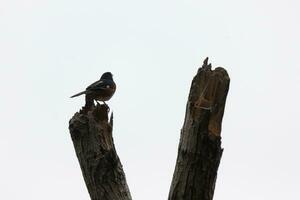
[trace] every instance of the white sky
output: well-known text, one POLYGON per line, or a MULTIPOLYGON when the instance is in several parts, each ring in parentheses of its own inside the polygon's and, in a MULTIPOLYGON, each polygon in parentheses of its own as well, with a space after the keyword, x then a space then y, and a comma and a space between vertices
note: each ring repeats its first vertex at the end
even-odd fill
POLYGON ((191 81, 205 57, 209 56, 213 66, 224 66, 232 79, 223 124, 223 145, 225 149, 219 170, 214 200, 265 200, 300 199, 299 188, 300 171, 299 146, 300 82, 299 78, 300 26, 300 2, 295 0, 255 0, 247 1, 229 0, 225 1, 165 0, 140 1, 134 0, 121 1, 35 0, 1 0, 0 5, 0 75, 2 96, 0 107, 1 132, 0 147, 1 164, 0 169, 0 199, 17 200, 21 199, 36 200, 70 199, 75 200, 89 200, 88 195, 68 131, 68 121, 84 103, 84 98, 69 99, 70 95, 80 91, 100 77, 103 72, 111 70, 118 85, 117 92, 109 104, 114 113, 114 138, 116 147, 124 168, 133 198, 137 200, 163 200, 167 198, 176 160, 180 129, 183 123, 186 102, 191 81))

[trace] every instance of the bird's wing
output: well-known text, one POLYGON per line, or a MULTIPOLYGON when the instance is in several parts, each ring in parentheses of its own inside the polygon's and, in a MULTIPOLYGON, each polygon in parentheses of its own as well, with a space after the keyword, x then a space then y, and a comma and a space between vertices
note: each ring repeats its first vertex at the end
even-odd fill
POLYGON ((101 80, 97 81, 86 88, 86 91, 94 91, 107 89, 107 88, 110 84, 108 81, 104 80, 101 80))

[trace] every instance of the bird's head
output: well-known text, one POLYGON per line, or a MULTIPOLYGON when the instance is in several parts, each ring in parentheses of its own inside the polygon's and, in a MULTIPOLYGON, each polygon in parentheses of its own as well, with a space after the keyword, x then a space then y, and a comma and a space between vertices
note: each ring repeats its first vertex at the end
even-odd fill
POLYGON ((113 76, 111 72, 107 72, 103 73, 100 79, 107 79, 112 80, 112 76, 113 76))

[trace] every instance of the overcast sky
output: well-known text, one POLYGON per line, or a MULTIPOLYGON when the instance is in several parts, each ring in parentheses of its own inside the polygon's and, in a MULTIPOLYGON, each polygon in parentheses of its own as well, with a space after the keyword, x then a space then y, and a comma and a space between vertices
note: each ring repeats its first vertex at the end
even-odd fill
POLYGON ((136 0, 117 1, 87 0, 0 0, 0 88, 2 92, 0 104, 1 121, 0 130, 1 137, 0 142, 0 199, 11 200, 49 200, 58 199, 89 200, 89 198, 68 130, 68 121, 84 104, 84 97, 68 98, 100 78, 104 71, 112 71, 118 87, 114 97, 108 103, 114 114, 114 139, 117 151, 121 160, 133 198, 137 200, 163 200, 167 198, 176 160, 180 129, 183 123, 186 103, 191 81, 207 55, 214 67, 221 66, 226 68, 231 78, 231 83, 224 116, 222 133, 224 152, 220 165, 214 200, 265 200, 300 199, 299 186, 300 177, 299 136, 300 68, 300 3, 296 0, 229 0, 225 1, 177 0, 154 0, 150 1, 136 0))

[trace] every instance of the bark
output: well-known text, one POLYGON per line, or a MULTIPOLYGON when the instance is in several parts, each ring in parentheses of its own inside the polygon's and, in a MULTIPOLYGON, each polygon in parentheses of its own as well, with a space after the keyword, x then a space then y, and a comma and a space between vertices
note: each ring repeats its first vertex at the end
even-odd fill
POLYGON ((211 64, 208 64, 208 57, 204 62, 202 67, 198 71, 192 82, 189 96, 186 108, 186 112, 184 124, 181 133, 178 151, 178 155, 175 169, 169 195, 169 200, 212 200, 214 192, 217 173, 223 150, 221 147, 221 126, 226 99, 229 88, 230 79, 225 69, 219 67, 211 71, 211 64))
POLYGON ((108 121, 108 116, 109 108, 105 105, 100 105, 94 106, 94 104, 87 100, 86 106, 72 117, 69 123, 69 128, 76 153, 88 191, 92 200, 131 200, 131 196, 126 181, 122 166, 116 151, 112 137, 113 119, 113 114, 108 121))

